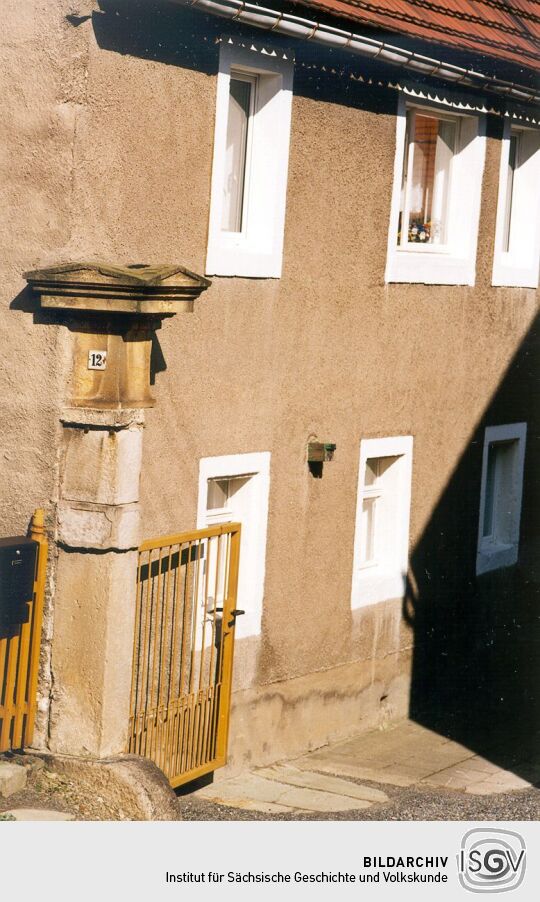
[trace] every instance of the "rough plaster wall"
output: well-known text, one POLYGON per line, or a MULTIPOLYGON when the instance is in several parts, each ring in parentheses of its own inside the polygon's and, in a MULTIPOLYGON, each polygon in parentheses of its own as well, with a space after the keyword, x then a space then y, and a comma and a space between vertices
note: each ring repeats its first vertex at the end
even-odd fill
MULTIPOLYGON (((198 461, 201 456, 271 450, 272 462, 263 644, 238 649, 239 675, 251 672, 256 658, 256 682, 263 686, 361 659, 376 660, 372 636, 378 634, 398 678, 411 637, 405 630, 384 629, 382 613, 367 610, 351 617, 350 586, 360 437, 412 433, 415 437, 411 542, 420 535, 462 451, 533 316, 535 292, 489 288, 500 143, 490 138, 483 190, 484 202, 475 289, 383 284, 394 152, 394 116, 359 108, 364 87, 356 85, 357 100, 345 105, 298 95, 294 97, 283 276, 281 280, 215 279, 192 313, 164 322, 154 390, 158 405, 147 414, 142 485, 145 536, 195 526, 198 461), (311 434, 337 443, 338 451, 319 481, 309 476, 305 462, 306 441, 311 434)), ((64 20, 69 4, 50 0, 27 7, 11 2, 4 78, 16 87, 4 120, 11 155, 4 158, 2 239, 5 247, 2 300, 6 308, 24 287, 19 273, 36 264, 89 256, 129 262, 179 262, 203 273, 206 247, 216 86, 214 74, 99 47, 91 19, 75 27, 64 20)), ((62 328, 32 322, 29 312, 6 312, 1 321, 11 348, 24 349, 3 372, 4 533, 22 531, 34 506, 54 497, 57 410, 66 376, 58 361, 66 358, 62 328)))
MULTIPOLYGON (((67 258, 75 212, 72 204, 73 150, 77 111, 84 97, 84 54, 79 45, 81 37, 64 21, 65 3, 54 0, 20 3, 9 0, 2 7, 2 52, 0 62, 0 81, 2 88, 2 144, 0 160, 0 305, 0 346, 4 349, 0 377, 0 396, 2 400, 2 426, 0 438, 1 477, 0 508, 3 535, 25 533, 33 510, 40 505, 46 509, 49 527, 52 523, 52 507, 56 498, 59 427, 58 413, 64 394, 68 363, 67 339, 64 331, 37 312, 21 273, 40 264, 67 258)), ((54 593, 55 555, 51 548, 45 614, 37 734, 45 734, 48 699, 50 645, 52 633, 51 597, 54 593)))

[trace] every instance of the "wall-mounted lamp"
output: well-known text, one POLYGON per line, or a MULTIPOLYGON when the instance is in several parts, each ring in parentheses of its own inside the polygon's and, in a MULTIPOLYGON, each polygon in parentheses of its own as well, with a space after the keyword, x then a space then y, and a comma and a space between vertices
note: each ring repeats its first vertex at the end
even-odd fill
POLYGON ((308 444, 307 457, 308 465, 311 475, 317 478, 322 478, 324 462, 332 461, 336 448, 336 444, 310 441, 308 444))
POLYGON ((318 462, 322 463, 332 460, 336 449, 336 444, 332 443, 312 442, 308 442, 308 462, 318 462))

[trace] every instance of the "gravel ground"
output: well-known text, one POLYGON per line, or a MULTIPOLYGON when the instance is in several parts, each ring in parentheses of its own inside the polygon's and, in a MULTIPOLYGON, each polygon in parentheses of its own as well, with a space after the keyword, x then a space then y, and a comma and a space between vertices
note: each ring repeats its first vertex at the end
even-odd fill
MULTIPOLYGON (((501 794, 479 797, 453 791, 439 790, 414 786, 406 789, 359 780, 350 781, 381 789, 389 796, 388 801, 363 810, 334 813, 296 812, 292 814, 270 814, 247 811, 209 802, 191 794, 178 794, 178 803, 182 819, 188 821, 265 821, 309 821, 328 820, 345 821, 460 820, 483 821, 527 820, 540 821, 540 787, 501 794)), ((25 790, 5 799, 0 797, 0 820, 4 811, 14 808, 44 808, 73 813, 78 820, 127 820, 122 809, 94 793, 82 784, 46 768, 40 761, 30 764, 27 757, 25 763, 28 768, 28 784, 25 790)), ((13 756, 17 763, 23 763, 24 757, 13 756)))
POLYGON ((195 821, 214 820, 260 820, 283 821, 297 820, 308 821, 330 820, 343 821, 390 821, 419 820, 434 821, 465 820, 469 821, 540 820, 540 789, 535 788, 487 796, 474 796, 454 791, 427 789, 416 786, 404 789, 360 781, 352 781, 382 789, 389 797, 388 802, 374 805, 370 808, 356 811, 324 813, 267 814, 233 808, 213 803, 187 795, 179 798, 182 819, 195 821))

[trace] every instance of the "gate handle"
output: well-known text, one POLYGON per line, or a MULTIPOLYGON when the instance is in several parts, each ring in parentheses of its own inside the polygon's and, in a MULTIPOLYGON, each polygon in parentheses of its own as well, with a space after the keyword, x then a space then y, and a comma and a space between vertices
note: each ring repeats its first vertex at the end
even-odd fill
POLYGON ((237 617, 238 616, 243 615, 245 614, 245 610, 237 609, 233 609, 231 612, 231 616, 237 617))

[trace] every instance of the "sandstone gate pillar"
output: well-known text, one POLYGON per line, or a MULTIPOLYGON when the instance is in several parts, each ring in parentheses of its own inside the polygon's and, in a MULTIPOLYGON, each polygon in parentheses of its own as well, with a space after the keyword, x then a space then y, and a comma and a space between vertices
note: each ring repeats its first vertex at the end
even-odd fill
POLYGON ((182 267, 114 266, 98 263, 73 263, 25 273, 28 283, 40 296, 42 307, 58 313, 58 322, 69 329, 72 362, 66 388, 66 404, 61 414, 62 429, 55 540, 58 557, 54 598, 54 620, 51 662, 52 669, 49 744, 52 751, 72 755, 110 756, 126 751, 132 664, 137 550, 140 540, 139 486, 141 477, 144 410, 154 403, 150 393, 151 340, 163 317, 193 309, 193 302, 210 283, 182 267))

